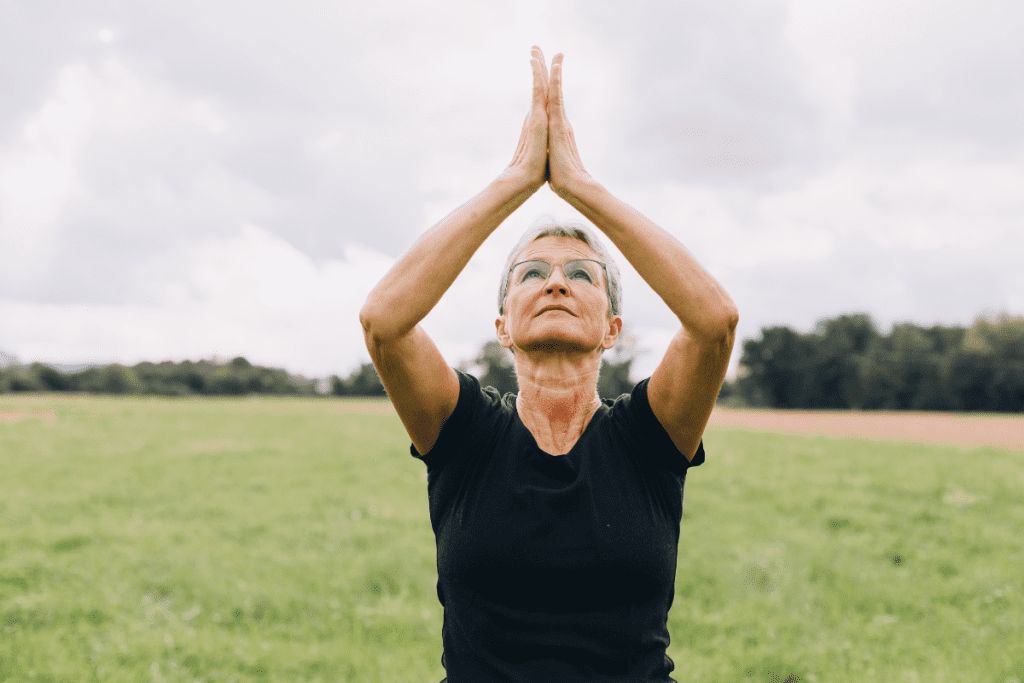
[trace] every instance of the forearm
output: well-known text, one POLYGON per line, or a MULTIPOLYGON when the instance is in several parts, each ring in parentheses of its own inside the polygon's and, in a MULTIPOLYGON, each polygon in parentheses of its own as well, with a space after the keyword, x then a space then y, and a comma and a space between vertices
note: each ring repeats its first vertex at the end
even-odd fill
POLYGON ((394 339, 407 335, 432 310, 486 238, 517 208, 536 191, 537 186, 525 182, 514 174, 505 172, 479 194, 448 215, 421 237, 399 260, 371 292, 360 313, 360 319, 366 334, 380 340, 394 339))
POLYGON ((736 306, 719 282, 707 272, 678 240, 634 209, 614 197, 601 185, 586 175, 558 193, 607 235, 641 276, 664 301, 678 318, 689 336, 711 340, 731 337, 738 319, 736 306))

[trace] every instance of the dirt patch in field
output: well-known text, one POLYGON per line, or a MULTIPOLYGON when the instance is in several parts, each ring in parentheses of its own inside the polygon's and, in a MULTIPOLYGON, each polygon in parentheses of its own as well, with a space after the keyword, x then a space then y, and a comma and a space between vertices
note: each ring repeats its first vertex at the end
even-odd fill
POLYGON ((815 434, 885 440, 970 446, 989 446, 1011 449, 1024 449, 1024 416, 937 413, 931 412, 866 412, 732 409, 716 408, 711 415, 709 426, 720 427, 741 427, 750 429, 803 434, 815 434))
POLYGON ((21 420, 34 418, 43 420, 48 422, 54 420, 56 416, 53 411, 29 412, 31 411, 10 411, 0 410, 0 423, 7 424, 12 424, 21 420))
MULTIPOLYGON (((716 408, 711 415, 709 427, 735 427, 798 434, 815 434, 895 441, 973 446, 988 446, 1011 449, 1024 449, 1024 416, 922 412, 895 412, 819 411, 716 408)), ((332 403, 331 411, 344 414, 395 415, 394 409, 390 401, 373 399, 346 399, 332 403)))

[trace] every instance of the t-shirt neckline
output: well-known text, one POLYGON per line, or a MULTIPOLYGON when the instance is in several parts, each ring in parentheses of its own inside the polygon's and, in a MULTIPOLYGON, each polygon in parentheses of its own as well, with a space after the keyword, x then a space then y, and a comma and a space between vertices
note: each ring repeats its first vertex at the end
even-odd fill
POLYGON ((568 457, 576 452, 580 444, 586 438, 597 421, 611 408, 602 400, 579 437, 567 453, 559 454, 551 454, 540 447, 535 437, 522 420, 518 412, 517 402, 518 394, 510 393, 505 395, 517 425, 529 436, 529 441, 534 457, 551 458, 566 458, 575 466, 575 459, 568 457))

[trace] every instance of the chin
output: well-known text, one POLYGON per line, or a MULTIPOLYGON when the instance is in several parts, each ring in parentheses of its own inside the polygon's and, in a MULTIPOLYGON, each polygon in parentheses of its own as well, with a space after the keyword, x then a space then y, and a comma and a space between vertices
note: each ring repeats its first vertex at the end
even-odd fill
POLYGON ((601 350, 602 336, 598 336, 595 330, 588 330, 573 317, 567 320, 560 316, 553 316, 546 320, 539 318, 533 320, 531 325, 520 334, 513 336, 514 346, 525 351, 558 352, 593 352, 601 350))
POLYGON ((592 352, 600 349, 600 344, 592 341, 571 336, 546 336, 544 337, 527 340, 517 346, 527 351, 556 352, 571 352, 575 353, 584 352, 592 352))

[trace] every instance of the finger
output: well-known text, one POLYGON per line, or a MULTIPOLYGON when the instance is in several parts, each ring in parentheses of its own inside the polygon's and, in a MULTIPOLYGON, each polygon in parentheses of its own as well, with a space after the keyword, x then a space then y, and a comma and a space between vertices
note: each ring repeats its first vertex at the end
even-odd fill
POLYGON ((532 108, 535 110, 544 110, 546 107, 547 93, 547 86, 543 72, 543 68, 537 60, 533 59, 531 62, 533 69, 532 108))
POLYGON ((548 102, 559 110, 559 112, 564 114, 564 103, 562 89, 562 64, 564 55, 561 53, 554 55, 551 66, 549 80, 549 93, 548 102))
POLYGON ((540 46, 533 46, 532 53, 535 58, 539 61, 545 98, 545 106, 547 99, 547 93, 549 78, 547 64, 540 46))
POLYGON ((548 82, 546 65, 542 52, 539 47, 534 46, 531 52, 532 56, 531 60, 531 64, 533 72, 533 100, 532 105, 534 109, 546 110, 548 82))

